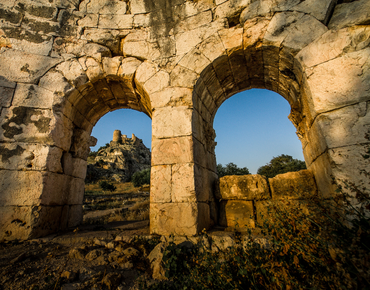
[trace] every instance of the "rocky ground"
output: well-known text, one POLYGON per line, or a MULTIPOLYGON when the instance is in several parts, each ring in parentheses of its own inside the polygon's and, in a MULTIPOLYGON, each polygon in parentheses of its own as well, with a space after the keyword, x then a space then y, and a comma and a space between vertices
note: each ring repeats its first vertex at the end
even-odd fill
POLYGON ((92 185, 87 185, 86 189, 94 190, 91 195, 86 194, 84 200, 84 220, 81 226, 70 231, 44 238, 27 241, 17 241, 0 243, 0 290, 21 289, 33 290, 50 289, 61 289, 65 290, 80 289, 139 289, 140 281, 149 281, 151 276, 151 268, 147 257, 158 239, 149 235, 149 187, 134 188, 131 184, 117 184, 117 193, 104 194, 92 185))
POLYGON ((61 289, 65 290, 80 289, 139 289, 139 281, 151 279, 151 268, 147 257, 155 244, 146 241, 149 233, 149 221, 142 221, 138 222, 118 222, 97 227, 87 226, 54 236, 22 242, 6 242, 0 244, 0 290, 21 289, 37 290, 46 289, 61 289))

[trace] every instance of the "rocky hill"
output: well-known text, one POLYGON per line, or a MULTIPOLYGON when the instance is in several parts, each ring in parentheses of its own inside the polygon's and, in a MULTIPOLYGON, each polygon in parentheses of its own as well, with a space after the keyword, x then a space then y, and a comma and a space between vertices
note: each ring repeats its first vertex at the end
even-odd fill
POLYGON ((143 144, 142 140, 138 138, 132 133, 132 138, 127 138, 127 136, 121 134, 121 131, 115 130, 113 134, 113 140, 104 147, 101 147, 96 154, 90 154, 88 161, 88 165, 86 178, 86 182, 89 183, 102 179, 109 179, 121 182, 127 182, 135 172, 150 168, 151 160, 151 154, 149 149, 143 144))

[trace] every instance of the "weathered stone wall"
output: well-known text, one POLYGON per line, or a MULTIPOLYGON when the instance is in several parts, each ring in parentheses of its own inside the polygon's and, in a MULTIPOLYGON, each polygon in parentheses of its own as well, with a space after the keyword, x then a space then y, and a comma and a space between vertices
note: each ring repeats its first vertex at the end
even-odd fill
POLYGON ((370 166, 361 158, 369 141, 365 136, 369 129, 370 72, 369 67, 370 3, 366 0, 338 2, 335 0, 197 0, 124 0, 1 0, 0 5, 0 140, 1 144, 0 181, 0 239, 24 238, 41 235, 78 224, 81 218, 83 186, 88 150, 93 141, 90 137, 93 126, 107 112, 121 108, 130 108, 144 112, 152 118, 151 233, 193 235, 217 222, 217 212, 214 199, 217 182, 213 120, 218 108, 229 97, 238 92, 252 88, 266 88, 277 92, 289 101, 292 109, 290 116, 301 141, 307 166, 314 174, 321 195, 329 196, 335 191, 331 180, 350 179, 360 184, 364 182, 360 170, 370 166))
POLYGON ((219 220, 218 224, 231 230, 237 229, 242 230, 252 229, 258 226, 262 226, 264 221, 273 213, 269 211, 268 206, 275 206, 279 208, 283 207, 287 210, 294 208, 300 208, 303 210, 307 210, 305 201, 318 195, 315 179, 311 171, 307 170, 302 170, 297 172, 289 172, 284 174, 280 174, 267 180, 264 176, 259 175, 225 176, 220 179, 220 190, 215 194, 219 202, 219 220))

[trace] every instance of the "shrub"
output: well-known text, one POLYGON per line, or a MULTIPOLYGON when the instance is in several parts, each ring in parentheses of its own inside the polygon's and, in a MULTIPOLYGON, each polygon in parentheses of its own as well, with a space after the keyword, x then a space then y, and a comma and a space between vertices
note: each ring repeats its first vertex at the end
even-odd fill
POLYGON ((102 181, 99 183, 100 189, 101 187, 103 191, 110 191, 112 192, 116 190, 116 186, 115 186, 112 184, 106 181, 102 181))
POLYGON ((217 171, 219 178, 224 176, 231 175, 247 175, 251 173, 249 171, 247 167, 239 168, 236 164, 232 163, 228 163, 225 167, 220 164, 217 165, 217 171))
POLYGON ((271 178, 279 174, 290 172, 299 171, 307 168, 305 162, 297 159, 295 159, 291 156, 282 154, 282 155, 272 158, 269 164, 263 166, 258 169, 257 174, 263 175, 267 177, 267 178, 271 178))
POLYGON ((131 180, 135 187, 137 187, 141 186, 145 184, 150 184, 150 168, 148 169, 146 169, 139 172, 136 172, 132 175, 131 180))
MULTIPOLYGON (((240 233, 234 232, 234 245, 224 250, 214 251, 214 244, 211 248, 205 244, 199 243, 193 248, 188 248, 170 243, 165 249, 163 259, 164 267, 168 280, 152 285, 144 285, 145 289, 370 289, 370 197, 369 188, 359 187, 349 181, 342 181, 337 191, 336 196, 330 199, 322 199, 317 196, 305 200, 295 201, 278 201, 270 200, 267 215, 262 218, 263 222, 260 226, 261 235, 267 242, 262 246, 259 239, 250 232, 246 239, 242 239, 240 233)), ((369 179, 370 172, 363 168, 360 172, 369 179)), ((208 239, 206 233, 200 240, 208 239)), ((368 159, 367 153, 363 158, 368 159)))

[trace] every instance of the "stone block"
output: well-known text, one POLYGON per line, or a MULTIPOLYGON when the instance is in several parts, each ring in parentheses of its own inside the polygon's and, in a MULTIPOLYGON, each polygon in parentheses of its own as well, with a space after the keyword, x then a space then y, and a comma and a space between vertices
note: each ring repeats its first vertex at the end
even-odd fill
POLYGON ((336 6, 333 14, 328 25, 329 29, 336 30, 346 27, 357 25, 368 25, 370 18, 370 5, 369 1, 365 0, 360 0, 358 1, 354 1, 349 3, 345 3, 337 5, 336 6))
POLYGON ((255 222, 253 205, 253 201, 237 200, 229 200, 227 201, 223 201, 220 203, 219 222, 220 226, 227 227, 233 229, 238 229, 255 228, 255 222))
POLYGON ((38 86, 44 89, 51 91, 55 93, 59 93, 64 95, 71 91, 73 88, 67 81, 61 73, 53 70, 52 70, 48 72, 40 79, 38 86))
POLYGON ((208 230, 213 224, 212 225, 213 221, 211 219, 210 205, 207 203, 200 202, 197 204, 198 210, 198 215, 197 232, 200 233, 204 230, 208 230))
POLYGON ((207 24, 212 22, 212 12, 211 10, 207 10, 186 18, 179 23, 180 24, 176 26, 174 30, 174 34, 195 29, 199 27, 207 24))
POLYGON ((115 29, 131 29, 133 26, 133 15, 100 15, 99 17, 99 21, 98 28, 99 28, 108 29, 106 28, 115 29))
POLYGON ((333 172, 331 167, 331 163, 329 157, 327 153, 324 153, 318 157, 309 165, 308 170, 313 171, 319 195, 324 198, 329 198, 335 196, 336 186, 332 182, 333 172))
POLYGON ((62 163, 63 173, 67 175, 72 175, 73 169, 73 158, 71 153, 68 153, 64 152, 61 161, 62 159, 62 163))
POLYGON ((203 71, 205 67, 209 65, 210 63, 209 59, 206 58, 199 49, 193 49, 182 58, 179 63, 180 65, 189 69, 199 74, 203 71))
POLYGON ((56 70, 62 73, 65 78, 77 88, 87 83, 88 82, 88 78, 80 63, 76 60, 71 60, 63 62, 56 67, 56 70))
POLYGON ((53 67, 64 60, 61 58, 53 58, 46 56, 31 54, 16 50, 9 49, 0 54, 0 75, 9 81, 27 83, 36 83, 49 69, 53 67))
POLYGON ((132 80, 135 73, 138 68, 141 64, 142 62, 139 60, 135 58, 131 57, 127 57, 122 60, 121 65, 118 71, 117 75, 124 78, 125 79, 132 80))
POLYGON ((316 113, 320 113, 336 109, 348 105, 369 100, 368 91, 370 88, 370 74, 368 56, 370 52, 370 47, 361 51, 349 53, 335 59, 326 62, 306 71, 307 75, 307 83, 310 89, 314 108, 316 113), (325 82, 321 81, 325 78, 325 82))
POLYGON ((253 19, 247 20, 244 24, 243 29, 244 27, 243 38, 243 45, 244 49, 248 49, 252 47, 255 47, 261 44, 262 41, 267 28, 270 22, 270 20, 262 18, 255 18, 253 19))
POLYGON ((143 86, 144 90, 149 94, 151 94, 165 89, 169 86, 170 78, 169 74, 167 72, 160 70, 162 71, 159 71, 148 80, 147 80, 143 86))
POLYGON ((152 133, 153 137, 158 138, 172 138, 178 136, 184 136, 192 134, 192 125, 191 123, 193 110, 186 107, 161 107, 163 108, 158 108, 153 112, 152 123, 152 133))
POLYGON ((136 28, 142 28, 149 27, 150 25, 150 14, 140 14, 138 15, 134 15, 134 21, 133 26, 136 28))
POLYGON ((197 201, 197 194, 195 190, 195 172, 194 163, 187 163, 183 164, 176 164, 172 165, 172 176, 171 187, 172 189, 171 194, 171 198, 172 202, 179 203, 183 202, 184 203, 189 203, 197 201))
POLYGON ((337 2, 336 0, 312 0, 308 1, 305 1, 301 3, 298 4, 292 8, 292 10, 309 14, 314 17, 318 20, 326 25, 329 19, 333 9, 337 2))
POLYGON ((97 27, 98 25, 99 19, 99 15, 95 14, 88 14, 83 18, 81 19, 77 22, 79 26, 84 27, 88 27, 92 28, 93 27, 97 27))
POLYGON ((294 28, 286 37, 282 43, 285 48, 289 48, 292 53, 296 53, 322 35, 328 31, 327 27, 320 22, 315 18, 309 15, 304 15, 295 23, 294 28))
POLYGON ((0 85, 0 107, 10 107, 10 105, 11 105, 14 93, 15 90, 13 88, 1 87, 0 85))
POLYGON ((43 178, 41 172, 21 171, 0 170, 0 184, 2 189, 2 193, 0 197, 1 204, 4 206, 9 206, 14 205, 16 206, 38 204, 42 191, 42 184, 43 178), (25 191, 27 195, 23 194, 25 191))
POLYGON ((31 239, 47 235, 59 230, 62 207, 58 206, 49 207, 45 206, 9 206, 4 207, 0 207, 0 240, 31 239))
POLYGON ((218 31, 218 33, 222 41, 224 47, 228 53, 229 54, 236 50, 240 50, 242 48, 243 44, 243 28, 239 27, 232 27, 234 28, 225 29, 218 31))
POLYGON ((337 184, 342 186, 342 191, 354 197, 358 190, 361 192, 365 193, 368 187, 369 183, 369 176, 367 176, 365 172, 370 172, 369 159, 366 159, 364 156, 368 155, 369 151, 370 145, 369 143, 361 144, 336 148, 328 150, 328 154, 332 168, 332 176, 337 184))
POLYGON ((39 144, 11 143, 2 143, 0 147, 0 157, 1 155, 0 167, 1 169, 16 170, 31 170, 56 172, 61 173, 62 169, 61 163, 62 151, 60 148, 56 147, 47 146, 39 144))
POLYGON ((150 230, 151 234, 156 234, 163 235, 167 236, 173 234, 177 235, 181 235, 192 236, 197 234, 198 230, 199 214, 198 207, 196 203, 150 203, 150 230))
POLYGON ((151 94, 151 107, 154 108, 158 108, 168 106, 174 107, 175 106, 185 106, 190 107, 192 104, 192 90, 188 88, 175 87, 171 87, 169 88, 165 88, 164 90, 151 94))
POLYGON ((83 203, 84 193, 85 184, 84 179, 70 177, 69 180, 70 187, 69 188, 69 194, 67 203, 70 205, 80 205, 83 203))
POLYGON ((172 186, 171 182, 172 178, 172 165, 161 165, 157 166, 152 166, 151 169, 150 193, 150 203, 166 203, 171 202, 171 198, 172 186))
POLYGON ((137 68, 135 76, 135 82, 142 85, 143 84, 153 76, 159 70, 157 65, 154 64, 146 61, 143 61, 140 66, 137 68))
POLYGON ((215 193, 218 186, 218 178, 217 174, 212 171, 209 170, 198 165, 194 165, 195 179, 195 185, 196 195, 197 201, 202 202, 208 202, 213 201, 214 197, 214 193, 215 193))
POLYGON ((20 206, 0 206, 0 241, 9 240, 22 239, 28 239, 32 230, 31 225, 31 221, 32 211, 30 207, 20 206))
POLYGON ((13 106, 17 106, 30 107, 45 109, 51 109, 53 104, 54 96, 52 91, 44 89, 36 85, 22 84, 18 84, 14 94, 13 103, 12 101, 13 106))
POLYGON ((315 121, 310 128, 306 130, 305 134, 307 139, 307 143, 303 150, 304 158, 307 163, 308 166, 319 156, 323 153, 324 153, 327 148, 327 143, 323 133, 320 127, 316 121, 315 121))
POLYGON ((263 41, 263 45, 266 46, 280 47, 281 44, 288 35, 294 31, 295 25, 298 20, 303 17, 304 13, 294 12, 285 12, 281 13, 276 13, 270 22, 265 33, 263 41))
POLYGON ((8 80, 3 76, 0 75, 0 87, 9 88, 15 89, 16 87, 16 83, 8 80))
POLYGON ((109 57, 104 57, 102 60, 103 69, 105 73, 105 75, 110 76, 108 75, 116 76, 121 65, 122 59, 121 55, 116 57, 111 58, 109 57))
POLYGON ((176 49, 177 55, 183 55, 191 50, 205 39, 216 33, 219 29, 224 27, 224 23, 219 21, 215 21, 207 25, 202 26, 192 30, 177 34, 175 37, 176 43, 176 49))
POLYGON ((79 158, 85 160, 86 160, 90 150, 89 142, 90 140, 90 135, 87 131, 80 129, 75 129, 73 133, 73 141, 70 152, 71 152, 73 157, 75 158, 79 158))
POLYGON ((268 199, 270 196, 269 188, 267 183, 267 179, 263 176, 257 174, 255 175, 239 175, 225 176, 220 178, 220 189, 216 198, 224 200, 257 200, 268 199))
MULTIPOLYGON (((73 166, 72 175, 74 177, 85 179, 87 170, 87 161, 84 160, 79 158, 73 158, 72 161, 73 166)), ((95 143, 94 147, 96 145, 95 143)))
POLYGON ((330 30, 325 33, 319 38, 308 45, 299 52, 296 57, 299 61, 307 67, 312 67, 336 58, 345 53, 365 48, 369 44, 370 34, 370 28, 363 26, 358 26, 356 27, 346 28, 338 30, 330 30))
POLYGON ((184 67, 180 65, 177 65, 172 71, 170 75, 170 85, 173 87, 178 87, 193 88, 198 78, 198 74, 191 70, 184 67))
POLYGON ((81 224, 83 219, 83 211, 82 204, 78 205, 73 205, 69 207, 68 216, 68 228, 75 227, 81 224))
POLYGON ((270 186, 272 199, 285 199, 283 200, 292 199, 304 199, 314 197, 317 193, 317 188, 313 173, 308 170, 303 170, 296 172, 290 172, 282 174, 277 175, 273 178, 269 178, 269 182, 270 186))
POLYGON ((131 9, 131 13, 134 14, 140 14, 149 12, 149 9, 147 9, 147 4, 146 6, 145 1, 139 0, 131 0, 130 3, 131 9))
POLYGON ((370 128, 370 109, 367 104, 367 102, 363 102, 351 106, 347 106, 343 108, 329 112, 321 114, 317 117, 315 121, 322 131, 322 135, 325 139, 328 148, 334 148, 363 143, 367 142, 366 135, 370 128))
POLYGON ((220 37, 217 35, 213 35, 202 41, 199 45, 199 51, 211 61, 212 61, 218 57, 225 53, 225 48, 222 42, 220 37))
POLYGON ((58 174, 47 172, 42 173, 42 193, 40 196, 40 203, 43 205, 51 205, 49 206, 63 205, 67 204, 69 196, 69 192, 71 184, 71 177, 62 174, 58 174))
POLYGON ((102 45, 95 43, 88 43, 84 45, 82 49, 86 56, 92 57, 95 59, 99 62, 101 62, 104 57, 110 58, 112 57, 111 52, 108 48, 102 45))
POLYGON ((185 137, 180 137, 165 139, 152 139, 152 166, 159 165, 173 164, 182 163, 193 163, 193 148, 192 150, 193 142, 193 137, 189 136, 185 137))

